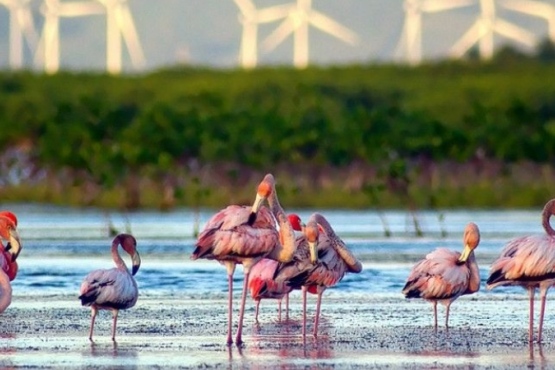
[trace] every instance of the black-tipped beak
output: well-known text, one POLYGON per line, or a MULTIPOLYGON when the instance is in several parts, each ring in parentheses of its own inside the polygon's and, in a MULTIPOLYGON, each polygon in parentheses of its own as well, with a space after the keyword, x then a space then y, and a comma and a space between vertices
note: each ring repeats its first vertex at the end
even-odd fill
POLYGON ((15 262, 21 250, 21 245, 18 233, 15 229, 11 229, 9 233, 10 233, 9 241, 8 242, 5 248, 5 250, 11 254, 11 262, 15 262))
POLYGON ((250 214, 247 222, 249 226, 251 226, 255 223, 257 215, 257 213, 253 212, 250 213, 250 214))
POLYGON ((132 257, 132 275, 134 276, 138 271, 140 267, 141 263, 141 259, 139 254, 136 250, 135 253, 132 257))

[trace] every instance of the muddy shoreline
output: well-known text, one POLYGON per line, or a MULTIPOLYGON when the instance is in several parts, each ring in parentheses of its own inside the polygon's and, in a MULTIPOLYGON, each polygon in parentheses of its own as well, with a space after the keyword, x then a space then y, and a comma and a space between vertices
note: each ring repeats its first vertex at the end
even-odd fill
MULTIPOLYGON (((94 343, 90 343, 87 337, 90 320, 89 310, 81 307, 73 295, 15 296, 11 306, 0 317, 0 368, 15 368, 210 368, 301 369, 322 367, 348 369, 371 368, 436 368, 477 369, 538 367, 543 368, 555 365, 555 319, 548 304, 544 332, 545 344, 528 346, 528 301, 523 291, 522 297, 493 295, 486 292, 460 299, 452 305, 449 331, 442 327, 436 333, 432 327, 432 313, 430 304, 419 300, 405 300, 400 296, 327 292, 322 309, 321 334, 317 338, 300 336, 301 312, 300 297, 293 293, 289 318, 278 322, 276 301, 262 301, 259 326, 253 322, 254 305, 249 301, 245 321, 244 336, 245 344, 242 348, 225 346, 226 312, 226 295, 200 296, 176 295, 170 296, 142 295, 134 309, 121 312, 118 323, 117 343, 110 340, 111 314, 102 311, 97 320, 94 343)), ((314 296, 309 302, 309 319, 313 318, 314 302, 314 296)), ((443 324, 444 310, 441 306, 439 322, 443 324)))

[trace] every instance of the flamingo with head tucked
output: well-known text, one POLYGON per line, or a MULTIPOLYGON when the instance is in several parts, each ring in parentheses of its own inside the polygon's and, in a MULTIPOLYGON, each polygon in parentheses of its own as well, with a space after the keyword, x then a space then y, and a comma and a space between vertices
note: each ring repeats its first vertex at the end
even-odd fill
POLYGON ((542 340, 542 333, 547 291, 555 282, 555 231, 550 224, 550 218, 555 212, 555 199, 551 199, 545 205, 542 212, 542 224, 546 234, 542 235, 518 237, 506 244, 498 258, 492 263, 486 285, 488 290, 498 286, 509 285, 521 286, 529 291, 529 342, 533 342, 534 320, 534 299, 536 288, 539 288, 541 302, 539 327, 537 340, 539 344, 542 340))
POLYGON ((8 242, 6 245, 11 247, 6 252, 2 246, 1 250, 0 257, 0 314, 11 304, 12 290, 10 281, 14 279, 16 271, 18 270, 13 267, 20 250, 20 245, 19 236, 16 229, 16 226, 10 217, 0 215, 0 237, 8 242))
POLYGON ((89 335, 89 339, 92 341, 95 319, 99 309, 111 310, 113 315, 112 332, 112 340, 115 341, 117 319, 119 310, 126 309, 133 307, 137 301, 138 297, 138 288, 134 276, 140 268, 141 261, 140 256, 136 248, 136 240, 131 234, 119 234, 113 240, 111 248, 112 257, 116 265, 116 268, 94 270, 87 275, 81 285, 79 298, 82 305, 91 307, 91 325, 89 335), (131 256, 132 262, 132 270, 130 273, 118 250, 119 244, 131 256))
POLYGON ((228 310, 228 328, 227 341, 228 345, 232 344, 232 300, 233 274, 237 264, 242 264, 244 271, 244 280, 236 341, 237 346, 242 344, 242 330, 249 275, 252 267, 265 257, 279 261, 288 261, 292 259, 295 248, 294 239, 294 233, 278 200, 273 175, 267 174, 258 186, 255 202, 251 207, 233 205, 229 206, 215 214, 207 223, 197 240, 196 247, 191 256, 193 260, 200 258, 216 260, 225 265, 227 270, 229 291, 228 310), (261 206, 265 199, 269 202, 271 211, 261 206), (278 220, 280 231, 276 231, 276 226, 273 216, 278 220))
MULTIPOLYGON (((255 321, 258 322, 259 308, 262 299, 278 299, 278 320, 281 320, 282 308, 282 301, 285 297, 286 305, 286 316, 288 316, 289 304, 289 293, 293 290, 286 282, 287 278, 282 271, 278 279, 276 277, 278 271, 281 267, 281 263, 275 260, 264 258, 255 265, 251 270, 249 277, 248 287, 252 298, 255 302, 255 321)), ((296 247, 296 251, 293 259, 303 259, 300 255, 308 251, 306 241, 307 236, 303 234, 302 236, 297 237, 295 243, 296 247)), ((298 215, 289 213, 288 218, 289 222, 295 231, 306 231, 298 215)))
MULTIPOLYGON (((312 229, 304 234, 317 236, 313 244, 318 246, 315 254, 305 252, 304 258, 300 258, 285 266, 276 274, 276 280, 280 280, 279 275, 284 274, 288 285, 294 289, 301 289, 303 298, 303 322, 302 335, 306 336, 306 310, 307 292, 317 294, 317 302, 313 333, 316 338, 318 333, 319 319, 321 308, 322 293, 328 288, 334 286, 339 283, 347 272, 358 273, 362 271, 362 264, 351 252, 337 234, 324 216, 319 213, 313 213, 305 227, 312 229), (290 274, 289 269, 295 270, 290 274)), ((298 246, 300 250, 305 249, 298 246)))
POLYGON ((406 298, 421 298, 433 302, 434 320, 434 327, 437 331, 437 303, 440 302, 446 306, 446 313, 445 326, 448 327, 450 305, 460 296, 477 292, 480 286, 479 269, 473 252, 480 242, 480 233, 478 227, 475 223, 470 223, 465 227, 463 239, 464 248, 462 253, 444 248, 439 248, 428 254, 425 259, 418 262, 413 268, 402 291, 406 298))

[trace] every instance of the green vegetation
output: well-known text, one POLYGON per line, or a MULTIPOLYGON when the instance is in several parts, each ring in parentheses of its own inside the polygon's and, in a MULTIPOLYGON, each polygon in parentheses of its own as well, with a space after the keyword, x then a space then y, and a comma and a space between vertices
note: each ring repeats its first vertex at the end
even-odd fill
POLYGON ((63 73, 51 76, 27 72, 0 74, 0 199, 15 201, 44 201, 69 204, 127 208, 148 207, 170 208, 178 205, 219 207, 231 203, 250 203, 257 181, 267 172, 273 172, 278 178, 281 200, 290 207, 453 207, 539 206, 553 195, 555 148, 555 68, 552 44, 541 44, 534 59, 503 48, 492 63, 447 61, 415 67, 384 65, 314 68, 301 71, 287 68, 272 68, 249 71, 176 68, 140 75, 116 77, 101 74, 63 73))

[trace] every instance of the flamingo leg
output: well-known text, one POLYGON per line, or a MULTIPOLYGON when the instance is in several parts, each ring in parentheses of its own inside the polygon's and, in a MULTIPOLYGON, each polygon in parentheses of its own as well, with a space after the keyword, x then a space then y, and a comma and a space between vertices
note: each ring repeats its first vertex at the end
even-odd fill
POLYGON ((256 300, 255 305, 255 322, 258 323, 258 319, 259 311, 260 300, 256 300))
POLYGON ((242 338, 242 334, 243 322, 246 299, 248 288, 248 284, 249 272, 247 271, 244 276, 244 281, 242 294, 240 312, 239 316, 238 329, 236 337, 236 345, 240 346, 243 343, 242 338))
POLYGON ((447 330, 449 328, 448 321, 449 323, 449 318, 450 306, 451 302, 449 302, 446 306, 446 313, 445 326, 447 330))
POLYGON ((529 306, 530 315, 529 320, 529 342, 533 342, 533 334, 534 308, 534 303, 535 287, 530 287, 529 290, 529 299, 530 297, 529 306))
POLYGON ((278 301, 278 321, 281 321, 282 315, 282 301, 280 298, 278 301))
POLYGON ((116 333, 117 320, 119 311, 120 310, 117 309, 113 310, 113 317, 112 334, 112 341, 116 342, 115 341, 115 337, 116 333))
POLYGON ((313 335, 315 337, 317 337, 319 321, 321 302, 322 295, 325 289, 324 287, 318 287, 318 292, 316 310, 315 320, 314 324, 313 335))
POLYGON ((302 333, 303 339, 306 335, 306 316, 307 296, 307 290, 308 288, 304 286, 302 286, 302 298, 303 314, 302 333))
POLYGON ((232 336, 232 317, 233 295, 233 274, 228 274, 228 288, 229 292, 228 303, 228 327, 227 340, 227 344, 230 345, 233 343, 232 336))
POLYGON ((544 315, 546 303, 546 299, 547 289, 545 291, 541 290, 541 301, 540 316, 539 329, 537 343, 541 343, 542 340, 543 324, 544 315))
POLYGON ((433 303, 434 321, 434 330, 437 331, 438 324, 437 317, 437 301, 434 301, 433 303))
POLYGON ((91 322, 89 336, 89 340, 92 341, 95 321, 98 311, 98 309, 93 305, 91 309, 91 322))
POLYGON ((287 293, 285 298, 286 300, 286 321, 289 317, 288 315, 289 311, 289 293, 287 293))

